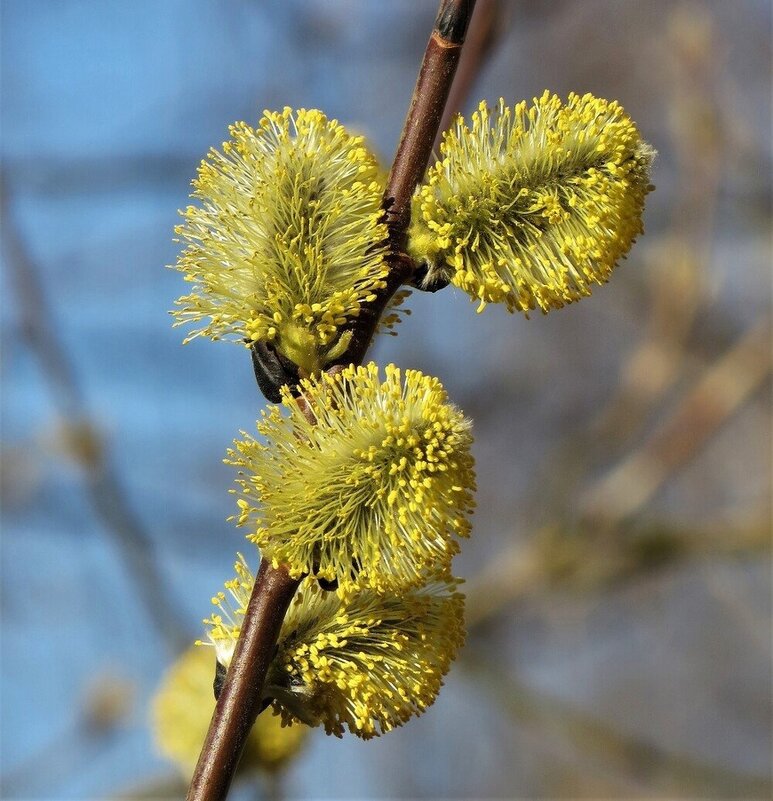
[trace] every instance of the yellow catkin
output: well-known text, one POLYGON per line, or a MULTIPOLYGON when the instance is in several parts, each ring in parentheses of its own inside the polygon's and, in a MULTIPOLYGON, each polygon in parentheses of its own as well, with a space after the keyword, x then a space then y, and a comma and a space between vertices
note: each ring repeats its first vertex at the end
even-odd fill
MULTIPOLYGON (((183 777, 189 779, 194 770, 215 704, 212 688, 216 662, 211 649, 193 646, 182 654, 168 670, 152 701, 151 714, 152 733, 159 753, 174 763, 183 777)), ((280 769, 300 751, 308 733, 308 728, 298 723, 289 726, 277 715, 266 713, 260 715, 248 738, 239 768, 241 772, 260 770, 272 772, 280 769)))
POLYGON ((471 127, 460 117, 441 145, 441 160, 428 170, 427 182, 414 196, 409 249, 414 259, 427 267, 428 280, 443 275, 479 302, 479 312, 488 303, 504 303, 508 311, 557 308, 590 294, 592 283, 605 283, 618 260, 625 256, 643 227, 641 219, 646 195, 651 189, 649 171, 654 152, 641 138, 635 125, 617 102, 572 93, 565 104, 555 95, 546 92, 530 106, 523 102, 510 109, 502 99, 493 113, 484 102, 472 116, 471 127))
POLYGON ((285 391, 282 407, 271 406, 256 425, 265 442, 246 435, 235 443, 225 462, 240 468, 237 523, 249 528, 248 536, 274 564, 286 564, 294 576, 306 574, 338 582, 342 595, 355 585, 381 590, 421 583, 428 569, 445 570, 458 549, 457 538, 468 536, 475 484, 469 423, 451 402, 438 379, 387 365, 383 382, 375 363, 360 367, 350 367, 332 377, 326 374, 301 383, 301 389, 316 418, 314 426, 306 419, 292 396, 285 391))
MULTIPOLYGON (((448 669, 464 639, 464 598, 457 590, 459 581, 441 576, 422 588, 382 595, 365 588, 345 600, 333 593, 325 592, 311 579, 304 580, 285 618, 263 696, 272 699, 274 708, 286 722, 323 726, 328 734, 341 736, 345 730, 365 739, 385 733, 424 711, 434 702, 448 669)), ((229 665, 253 583, 253 576, 242 556, 236 564, 236 578, 226 583, 226 591, 213 598, 219 611, 206 621, 209 641, 214 645, 218 660, 225 666, 229 665)))
POLYGON ((246 343, 268 342, 305 370, 312 373, 345 349, 342 331, 382 286, 386 272, 386 228, 382 220, 383 176, 361 136, 352 136, 335 120, 328 120, 321 111, 284 109, 281 113, 266 111, 256 129, 240 121, 230 127, 230 138, 219 151, 213 148, 199 168, 192 197, 200 202, 181 211, 184 221, 175 229, 180 241, 187 245, 176 266, 194 286, 192 292, 177 301, 176 324, 206 321, 185 340, 203 335, 214 339, 229 338, 246 343))

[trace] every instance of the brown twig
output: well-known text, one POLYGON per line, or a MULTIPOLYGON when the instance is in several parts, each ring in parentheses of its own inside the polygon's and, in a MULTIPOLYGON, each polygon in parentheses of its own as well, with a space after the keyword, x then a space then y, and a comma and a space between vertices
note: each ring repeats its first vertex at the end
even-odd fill
POLYGON ((435 143, 436 148, 440 135, 449 128, 456 115, 463 110, 473 86, 502 32, 500 24, 502 13, 500 0, 478 0, 475 13, 469 27, 463 52, 439 128, 438 136, 435 143))
MULTIPOLYGON (((459 59, 475 0, 442 0, 424 57, 385 193, 384 203, 390 243, 390 275, 378 298, 360 313, 350 347, 345 357, 346 363, 360 363, 364 357, 380 317, 390 298, 411 272, 411 264, 404 252, 412 196, 425 171, 459 59)), ((243 621, 235 653, 225 679, 187 797, 188 801, 222 801, 226 796, 250 729, 260 710, 265 677, 281 628, 283 618, 300 581, 291 579, 284 567, 274 568, 264 560, 261 565, 243 621)))
POLYGON ((410 202, 416 187, 423 177, 450 90, 451 85, 460 57, 468 24, 475 0, 443 0, 427 46, 408 113, 388 181, 385 196, 391 240, 395 251, 403 250, 410 217, 410 202))
POLYGON ((284 567, 273 568, 265 558, 261 564, 244 617, 240 634, 231 663, 216 706, 188 794, 188 799, 225 799, 248 735, 261 707, 263 686, 285 615, 300 581, 292 578, 284 567))
POLYGON ((413 192, 423 177, 440 124, 455 72, 459 62, 468 25, 476 0, 441 0, 439 11, 424 56, 397 150, 388 179, 384 199, 390 249, 390 273, 383 288, 373 302, 363 305, 357 318, 351 344, 340 361, 345 364, 362 362, 384 310, 397 289, 409 279, 414 267, 412 260, 404 253, 413 192))

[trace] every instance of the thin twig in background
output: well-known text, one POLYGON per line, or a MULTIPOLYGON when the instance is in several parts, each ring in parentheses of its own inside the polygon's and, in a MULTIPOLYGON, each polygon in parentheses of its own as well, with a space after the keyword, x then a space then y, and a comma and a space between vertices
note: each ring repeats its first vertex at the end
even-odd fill
POLYGON ((675 472, 687 464, 728 419, 763 385, 771 370, 770 320, 766 318, 757 323, 713 365, 701 376, 696 385, 683 395, 676 408, 658 427, 642 446, 633 451, 596 484, 581 496, 579 505, 582 515, 592 521, 601 522, 610 529, 643 507, 675 472))
POLYGON ((668 15, 664 39, 671 76, 671 98, 668 108, 672 146, 677 158, 679 194, 673 206, 670 229, 664 233, 662 246, 655 249, 648 273, 648 287, 651 300, 644 338, 625 360, 617 393, 592 427, 595 437, 607 444, 613 439, 619 441, 636 432, 652 409, 680 379, 688 353, 690 334, 708 299, 704 270, 711 263, 719 188, 725 162, 724 155, 729 126, 725 106, 716 94, 716 76, 722 69, 722 51, 711 15, 701 9, 678 6, 668 15))
POLYGON ((495 662, 476 660, 468 655, 462 655, 461 664, 478 680, 478 684, 494 694, 499 709, 508 712, 524 723, 537 724, 544 730, 569 739, 583 755, 586 769, 590 764, 609 765, 622 777, 637 777, 640 792, 647 790, 650 798, 654 789, 663 794, 696 797, 714 796, 725 797, 762 798, 769 796, 771 786, 768 777, 745 774, 681 754, 670 753, 657 743, 630 735, 558 699, 528 688, 512 674, 498 668, 495 662))
POLYGON ((771 373, 770 322, 766 317, 755 325, 686 391, 670 416, 663 421, 641 447, 633 451, 585 492, 580 503, 584 518, 576 535, 571 537, 557 521, 526 542, 518 542, 501 554, 468 583, 468 620, 471 626, 538 587, 549 585, 552 576, 595 572, 595 581, 606 580, 631 568, 646 555, 659 545, 666 556, 683 558, 698 553, 743 552, 769 547, 769 535, 764 525, 752 526, 746 534, 712 537, 681 532, 666 543, 662 532, 646 532, 627 539, 619 528, 626 520, 642 509, 673 474, 687 464, 760 387, 771 373))
MULTIPOLYGON (((652 276, 648 334, 623 363, 620 388, 585 436, 573 437, 547 471, 549 481, 557 490, 546 499, 542 490, 535 494, 541 507, 563 509, 573 494, 567 491, 567 473, 581 479, 588 472, 588 454, 608 455, 610 444, 630 438, 677 383, 705 370, 656 437, 668 456, 669 468, 660 460, 660 448, 655 448, 660 486, 693 456, 770 374, 767 321, 762 321, 708 369, 689 345, 690 332, 706 301, 696 275, 711 260, 723 124, 722 103, 720 98, 707 99, 709 86, 692 84, 688 75, 677 81, 674 104, 682 109, 675 123, 674 139, 703 145, 679 154, 681 199, 665 246, 654 251, 649 264, 663 266, 652 276), (713 410, 693 428, 692 411, 713 410), (578 462, 576 474, 563 468, 576 456, 578 462), (711 134, 707 136, 707 120, 712 121, 711 134), (677 435, 672 450, 669 433, 677 435), (713 405, 715 390, 720 407, 713 405), (740 371, 740 386, 733 383, 740 371), (680 103, 691 94, 691 103, 680 103), (686 214, 691 224, 682 225, 686 214)), ((740 525, 723 523, 710 529, 665 524, 629 525, 630 518, 617 519, 614 533, 582 520, 572 532, 555 522, 506 549, 466 585, 467 617, 471 633, 510 604, 537 597, 555 589, 596 590, 655 568, 730 555, 747 556, 771 549, 769 523, 765 511, 756 522, 740 525)), ((535 694, 525 686, 509 684, 509 678, 475 670, 480 685, 495 693, 499 708, 509 708, 522 723, 539 727, 543 736, 552 729, 570 736, 586 768, 599 761, 626 775, 641 776, 663 792, 694 795, 727 791, 728 796, 765 797, 771 792, 768 780, 708 765, 628 735, 561 702, 535 694)), ((749 634, 749 640, 769 652, 769 638, 735 596, 718 585, 713 571, 702 570, 709 586, 749 634)), ((631 514, 652 498, 657 487, 651 484, 637 505, 628 503, 631 514)), ((690 66, 677 63, 677 78, 690 66)), ((627 458, 642 466, 634 451, 627 458)))
POLYGON ((173 594, 167 590, 168 583, 160 573, 153 538, 132 508, 104 440, 91 422, 91 416, 71 358, 56 332, 55 313, 49 306, 37 265, 26 247, 10 211, 10 189, 4 175, 3 196, 0 206, 6 262, 18 302, 19 324, 24 337, 40 365, 54 404, 62 418, 69 449, 83 469, 89 502, 104 526, 145 608, 147 618, 158 630, 170 651, 177 654, 188 642, 186 616, 173 594))
MULTIPOLYGON (((412 194, 425 173, 476 0, 441 0, 437 18, 426 49, 399 145, 387 183, 384 202, 390 247, 390 274, 376 300, 360 311, 351 344, 344 358, 345 362, 361 363, 375 331, 380 316, 392 295, 409 276, 411 265, 404 252, 412 194)), ((285 613, 300 582, 291 578, 283 565, 275 569, 263 559, 244 618, 233 657, 224 682, 188 793, 188 801, 222 801, 226 796, 250 729, 260 710, 264 681, 285 613)))
POLYGON ((593 528, 572 533, 557 525, 545 528, 530 536, 525 543, 516 543, 502 551, 465 584, 466 618, 471 632, 511 605, 528 598, 534 598, 557 588, 567 591, 598 591, 621 581, 691 560, 703 560, 727 556, 741 556, 770 551, 769 523, 763 518, 758 521, 740 525, 725 523, 709 528, 686 529, 675 525, 654 524, 633 532, 618 530, 613 537, 593 528))

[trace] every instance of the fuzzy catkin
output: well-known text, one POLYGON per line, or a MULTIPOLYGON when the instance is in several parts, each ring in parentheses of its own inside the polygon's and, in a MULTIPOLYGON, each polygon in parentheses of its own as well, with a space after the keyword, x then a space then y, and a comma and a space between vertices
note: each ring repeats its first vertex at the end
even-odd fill
POLYGON ((642 140, 636 127, 617 102, 571 94, 564 105, 557 96, 546 92, 529 107, 523 102, 510 109, 501 99, 493 114, 484 101, 473 115, 471 127, 460 117, 441 143, 441 160, 429 169, 427 181, 414 196, 409 241, 409 254, 426 269, 428 283, 443 276, 479 302, 479 312, 488 303, 503 303, 509 311, 558 308, 591 293, 591 285, 605 282, 617 262, 624 257, 643 228, 641 218, 646 194, 650 191, 649 171, 654 151, 642 140))
POLYGON ((177 300, 176 324, 206 322, 188 337, 230 338, 244 343, 267 342, 308 373, 315 372, 344 351, 350 336, 344 329, 358 316, 362 303, 373 300, 386 275, 386 227, 382 220, 383 179, 375 159, 360 136, 352 136, 335 120, 329 120, 319 110, 265 112, 256 129, 240 121, 230 127, 231 139, 223 143, 221 151, 212 149, 199 168, 192 196, 199 202, 182 211, 183 222, 175 231, 186 247, 176 266, 193 285, 193 291, 177 300))
POLYGON ((310 575, 338 583, 340 593, 364 586, 384 591, 425 582, 427 570, 445 571, 458 548, 457 538, 468 536, 475 484, 469 421, 449 401, 439 379, 388 365, 382 382, 377 365, 371 364, 300 382, 300 389, 316 420, 310 424, 289 392, 284 392, 283 407, 270 407, 256 426, 265 443, 246 434, 234 443, 226 462, 240 469, 237 523, 248 528, 248 536, 275 565, 285 564, 293 576, 310 575))
MULTIPOLYGON (((364 740, 380 735, 419 715, 434 702, 448 669, 464 639, 464 597, 457 590, 459 581, 448 576, 436 577, 424 586, 385 595, 363 588, 346 599, 320 589, 316 581, 305 579, 286 615, 264 689, 264 698, 269 698, 285 722, 296 726, 299 720, 311 726, 323 726, 328 734, 341 736, 346 729, 364 740)), ((235 567, 236 575, 213 600, 218 611, 206 620, 208 637, 221 664, 229 666, 255 577, 241 556, 235 567)))

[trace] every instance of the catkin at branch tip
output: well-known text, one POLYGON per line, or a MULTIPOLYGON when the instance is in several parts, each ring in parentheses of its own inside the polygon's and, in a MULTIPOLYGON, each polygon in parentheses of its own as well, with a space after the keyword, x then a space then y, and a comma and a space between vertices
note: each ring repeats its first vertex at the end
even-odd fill
POLYGON ((441 143, 441 160, 428 170, 427 182, 414 196, 409 242, 410 255, 427 269, 427 282, 443 276, 479 302, 479 312, 488 303, 504 303, 508 311, 557 308, 590 294, 592 283, 603 283, 643 229, 641 220, 645 197, 650 190, 649 169, 655 152, 642 140, 635 125, 617 102, 571 93, 566 103, 547 91, 530 106, 523 102, 510 109, 502 99, 493 113, 484 101, 472 116, 471 127, 460 117, 441 143))

